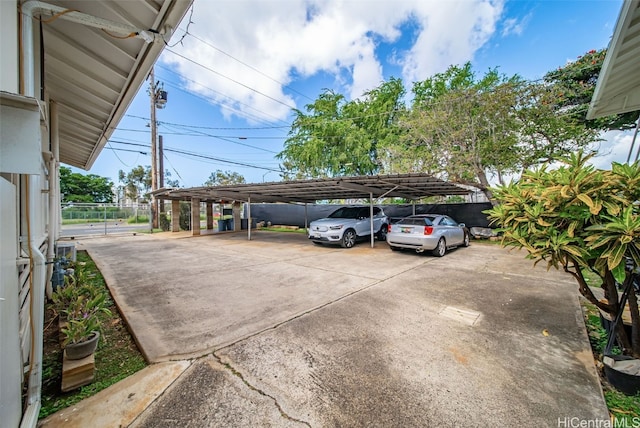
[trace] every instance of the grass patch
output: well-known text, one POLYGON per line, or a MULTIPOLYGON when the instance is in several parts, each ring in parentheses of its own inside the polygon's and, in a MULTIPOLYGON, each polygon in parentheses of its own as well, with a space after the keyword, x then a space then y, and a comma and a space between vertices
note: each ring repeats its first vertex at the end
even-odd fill
MULTIPOLYGON (((594 357, 597 362, 598 369, 606 403, 611 414, 616 418, 616 422, 624 424, 618 426, 633 426, 631 423, 633 419, 640 417, 640 395, 632 396, 628 396, 614 389, 607 381, 600 363, 602 360, 602 355, 607 343, 607 333, 601 325, 599 311, 594 305, 586 300, 581 298, 581 303, 586 326, 594 357), (628 424, 624 425, 625 420, 628 424)), ((619 350, 614 349, 612 353, 619 353, 619 350)), ((596 282, 596 278, 592 278, 592 282, 596 282)))
POLYGON ((149 224, 150 222, 149 217, 144 215, 139 215, 137 216, 128 218, 127 221, 128 224, 137 224, 144 223, 149 224))
MULTIPOLYGON (((61 392, 62 366, 62 351, 59 338, 58 317, 50 301, 45 306, 45 320, 43 356, 42 405, 38 418, 43 418, 93 395, 144 368, 147 364, 137 347, 118 311, 110 296, 107 304, 111 312, 111 316, 102 313, 102 336, 95 355, 96 373, 94 382, 88 385, 66 393, 61 392)), ((105 293, 110 295, 103 277, 93 261, 85 251, 77 251, 77 263, 84 263, 90 280, 97 286, 104 287, 105 293)))

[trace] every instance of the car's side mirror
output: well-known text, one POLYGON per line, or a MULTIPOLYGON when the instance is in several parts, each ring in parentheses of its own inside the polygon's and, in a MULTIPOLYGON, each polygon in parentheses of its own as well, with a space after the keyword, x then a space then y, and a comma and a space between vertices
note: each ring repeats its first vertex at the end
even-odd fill
POLYGON ((465 226, 465 223, 459 223, 458 226, 462 228, 466 227, 465 226))

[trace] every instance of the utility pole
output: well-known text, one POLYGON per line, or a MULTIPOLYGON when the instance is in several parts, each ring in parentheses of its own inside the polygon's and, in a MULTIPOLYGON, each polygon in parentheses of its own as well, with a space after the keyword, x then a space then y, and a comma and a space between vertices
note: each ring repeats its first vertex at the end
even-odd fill
POLYGON ((149 93, 150 93, 151 139, 151 189, 152 191, 150 209, 151 222, 152 228, 157 228, 158 226, 156 199, 152 192, 157 190, 157 155, 156 151, 157 139, 156 104, 157 92, 157 84, 155 80, 154 69, 152 66, 149 77, 150 83, 149 93))
MULTIPOLYGON (((162 85, 155 80, 154 68, 152 68, 149 77, 150 82, 149 91, 150 98, 151 134, 151 188, 152 192, 158 189, 158 166, 157 143, 158 138, 157 133, 156 108, 161 109, 165 107, 167 100, 167 92, 163 90, 162 85)), ((158 228, 158 202, 153 194, 151 196, 151 222, 152 228, 158 228)), ((161 165, 160 182, 160 186, 163 187, 163 180, 162 167, 161 165)))
MULTIPOLYGON (((164 158, 163 149, 163 136, 159 134, 158 139, 158 154, 159 176, 159 188, 164 188, 164 167, 163 156, 164 158)), ((164 199, 159 199, 159 213, 164 213, 164 199)))

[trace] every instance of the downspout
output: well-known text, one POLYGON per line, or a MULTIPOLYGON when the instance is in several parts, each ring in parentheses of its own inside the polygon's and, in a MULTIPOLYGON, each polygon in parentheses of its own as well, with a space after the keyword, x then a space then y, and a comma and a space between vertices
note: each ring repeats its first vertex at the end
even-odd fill
MULTIPOLYGON (((639 114, 637 121, 636 126, 632 140, 631 145, 627 159, 627 163, 630 163, 636 140, 638 134, 640 129, 640 116, 639 114)), ((633 162, 637 161, 640 155, 640 145, 636 154, 635 161, 633 162)))
MULTIPOLYGON (((45 258, 32 234, 32 226, 37 224, 38 217, 34 208, 38 206, 39 190, 35 193, 34 189, 40 184, 35 175, 27 175, 22 178, 21 198, 24 202, 24 212, 22 216, 20 244, 22 249, 29 257, 29 315, 31 339, 29 359, 28 386, 26 394, 26 405, 20 427, 31 428, 36 426, 41 405, 42 361, 43 337, 42 327, 44 316, 45 258)), ((21 78, 23 95, 35 98, 35 80, 34 49, 32 17, 23 12, 21 21, 22 27, 21 31, 22 45, 21 78)))
MULTIPOLYGON (((59 165, 58 161, 59 157, 59 131, 58 110, 57 105, 54 101, 50 101, 50 116, 51 130, 50 134, 51 150, 51 156, 48 167, 49 207, 48 232, 47 257, 47 273, 46 278, 51 278, 53 271, 53 263, 55 256, 55 245, 58 238, 58 212, 60 208, 59 199, 58 171, 59 165)), ((46 281, 46 294, 48 299, 52 298, 53 291, 51 281, 46 281)))
POLYGON ((45 263, 45 257, 39 249, 38 241, 40 237, 34 237, 31 228, 39 219, 33 207, 37 206, 40 195, 40 191, 35 191, 39 183, 35 175, 24 176, 22 189, 25 205, 26 218, 24 224, 28 236, 21 236, 21 247, 29 256, 30 271, 29 286, 29 301, 31 340, 31 350, 29 360, 29 372, 27 396, 27 407, 20 427, 29 428, 36 426, 41 405, 42 360, 43 340, 42 326, 44 321, 44 310, 45 274, 46 270, 45 263))

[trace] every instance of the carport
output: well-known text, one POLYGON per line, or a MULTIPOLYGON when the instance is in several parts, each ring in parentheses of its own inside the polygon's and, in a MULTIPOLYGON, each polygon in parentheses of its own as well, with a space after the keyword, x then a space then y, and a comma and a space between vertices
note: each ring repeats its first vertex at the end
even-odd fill
POLYGON ((233 203, 234 230, 241 231, 240 204, 245 201, 248 205, 248 239, 251 240, 251 203, 285 203, 305 205, 305 227, 308 225, 306 204, 322 201, 346 199, 368 199, 370 208, 371 246, 374 247, 373 218, 374 199, 398 197, 413 201, 432 196, 467 195, 471 190, 426 174, 409 173, 405 174, 341 177, 261 183, 183 188, 162 188, 152 193, 156 198, 172 201, 172 231, 178 232, 179 201, 187 201, 191 202, 192 235, 200 235, 199 205, 203 202, 207 205, 207 229, 213 229, 213 204, 233 203))

